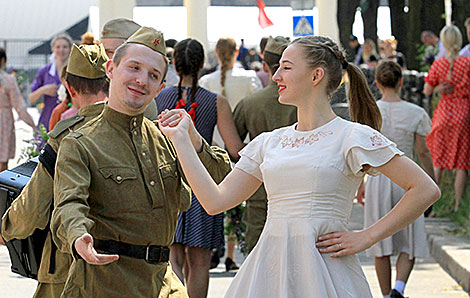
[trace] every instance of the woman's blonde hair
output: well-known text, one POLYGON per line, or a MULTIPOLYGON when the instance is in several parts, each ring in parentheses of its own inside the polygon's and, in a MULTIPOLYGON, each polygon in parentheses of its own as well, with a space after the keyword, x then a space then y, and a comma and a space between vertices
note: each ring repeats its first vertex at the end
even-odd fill
POLYGON ((344 53, 333 40, 327 37, 319 36, 309 36, 296 39, 291 44, 301 47, 307 63, 312 69, 320 67, 325 70, 327 82, 326 91, 329 96, 340 86, 343 75, 343 70, 345 70, 349 79, 348 95, 350 108, 350 116, 352 121, 367 125, 377 130, 380 130, 382 121, 380 111, 372 94, 368 86, 365 76, 359 67, 347 61, 344 53))
POLYGON ((216 51, 221 67, 221 81, 220 81, 222 88, 222 95, 226 96, 225 91, 225 81, 226 77, 225 73, 229 68, 231 62, 237 50, 237 46, 236 41, 232 38, 228 37, 224 37, 219 39, 216 45, 216 51))
POLYGON ((443 28, 440 32, 440 38, 445 48, 448 52, 446 57, 450 60, 450 66, 448 75, 448 79, 452 79, 452 72, 454 61, 460 50, 462 45, 462 36, 460 30, 454 25, 448 25, 443 28))
POLYGON ((73 43, 72 39, 68 34, 64 33, 60 33, 60 34, 55 35, 52 40, 50 44, 52 49, 54 46, 55 42, 61 39, 66 40, 69 45, 70 49, 71 48, 73 43))
POLYGON ((362 57, 365 62, 368 61, 370 61, 370 57, 373 55, 377 58, 378 56, 376 48, 376 46, 373 40, 368 38, 368 39, 365 40, 363 47, 362 53, 362 57), (371 48, 371 52, 370 53, 366 53, 364 50, 364 45, 368 44, 371 48))

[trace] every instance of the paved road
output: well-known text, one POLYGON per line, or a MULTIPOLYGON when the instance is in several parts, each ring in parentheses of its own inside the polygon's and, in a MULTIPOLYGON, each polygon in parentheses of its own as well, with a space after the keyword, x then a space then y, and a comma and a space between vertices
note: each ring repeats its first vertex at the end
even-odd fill
MULTIPOLYGON (((469 297, 453 279, 431 258, 422 260, 418 260, 412 273, 406 289, 406 295, 413 298, 423 297, 430 298, 439 298, 444 297, 448 298, 469 297)), ((36 286, 36 282, 30 279, 22 278, 10 272, 10 264, 7 250, 3 245, 0 249, 0 297, 15 297, 19 298, 32 297, 36 286)), ((222 297, 235 273, 229 273, 225 272, 222 259, 221 265, 211 271, 211 275, 209 291, 209 298, 217 298, 222 297)), ((367 258, 364 253, 360 253, 360 258, 363 268, 372 290, 374 297, 382 297, 375 274, 373 261, 367 258)), ((17 152, 20 152, 21 148, 25 144, 22 140, 30 138, 31 133, 27 126, 21 122, 17 122, 17 152)), ((362 207, 355 205, 353 211, 350 225, 351 229, 360 229, 362 226, 362 207)), ((239 253, 235 256, 238 264, 242 264, 243 258, 239 253)), ((38 116, 34 109, 30 109, 31 113, 37 121, 38 116)), ((11 160, 10 167, 15 164, 17 160, 11 160)))

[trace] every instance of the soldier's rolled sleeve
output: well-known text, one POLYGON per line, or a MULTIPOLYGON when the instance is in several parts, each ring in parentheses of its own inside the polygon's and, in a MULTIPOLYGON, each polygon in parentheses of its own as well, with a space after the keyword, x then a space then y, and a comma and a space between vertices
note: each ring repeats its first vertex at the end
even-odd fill
POLYGON ((203 146, 202 150, 198 155, 205 168, 206 168, 216 183, 220 183, 224 178, 232 169, 228 153, 224 150, 218 147, 214 146, 210 146, 207 142, 203 140, 203 146))
POLYGON ((32 175, 30 180, 21 193, 12 203, 10 207, 5 213, 2 219, 2 228, 1 226, 2 235, 7 242, 13 239, 23 239, 33 234, 36 229, 45 229, 49 221, 51 203, 52 203, 53 180, 43 165, 39 163, 32 175))
POLYGON ((87 218, 90 208, 88 203, 89 189, 91 178, 87 153, 81 142, 71 134, 63 139, 58 154, 55 173, 54 186, 54 209, 51 221, 51 229, 54 237, 57 237, 59 243, 63 243, 59 249, 64 252, 73 253, 73 245, 75 240, 90 230, 94 223, 93 221, 87 218))

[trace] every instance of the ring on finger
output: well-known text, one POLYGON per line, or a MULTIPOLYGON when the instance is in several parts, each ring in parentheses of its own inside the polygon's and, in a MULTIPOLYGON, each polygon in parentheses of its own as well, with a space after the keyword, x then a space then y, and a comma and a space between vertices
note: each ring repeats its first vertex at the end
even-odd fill
POLYGON ((343 243, 338 243, 339 250, 342 250, 343 249, 342 244, 343 243))

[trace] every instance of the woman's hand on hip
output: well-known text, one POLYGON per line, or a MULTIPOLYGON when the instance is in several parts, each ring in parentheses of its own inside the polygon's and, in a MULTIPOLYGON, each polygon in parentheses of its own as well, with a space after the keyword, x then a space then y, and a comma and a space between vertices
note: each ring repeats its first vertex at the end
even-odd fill
POLYGON ((370 247, 373 243, 369 238, 366 231, 360 231, 354 232, 342 231, 340 232, 334 232, 326 234, 319 236, 316 245, 319 249, 320 253, 332 253, 331 257, 339 257, 356 254, 370 247))

